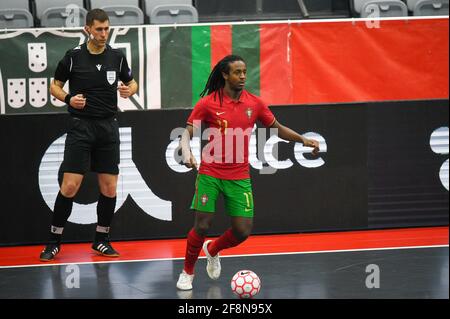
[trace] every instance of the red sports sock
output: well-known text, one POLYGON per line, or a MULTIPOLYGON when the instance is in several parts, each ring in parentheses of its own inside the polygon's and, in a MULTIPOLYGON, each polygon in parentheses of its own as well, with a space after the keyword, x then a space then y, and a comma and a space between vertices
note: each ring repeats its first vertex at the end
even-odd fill
POLYGON ((236 246, 243 242, 244 241, 239 241, 234 235, 231 228, 230 228, 216 240, 209 244, 207 248, 211 256, 216 256, 219 251, 236 246))
POLYGON ((185 256, 184 269, 187 274, 192 275, 194 271, 195 264, 197 260, 203 245, 205 238, 197 234, 194 229, 192 229, 188 234, 187 240, 187 244, 185 256))

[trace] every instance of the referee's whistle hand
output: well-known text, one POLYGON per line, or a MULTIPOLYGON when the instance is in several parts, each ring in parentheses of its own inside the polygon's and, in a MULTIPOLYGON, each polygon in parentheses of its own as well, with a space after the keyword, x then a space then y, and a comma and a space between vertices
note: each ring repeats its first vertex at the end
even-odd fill
POLYGON ((120 83, 118 87, 119 92, 121 97, 123 98, 127 98, 131 96, 131 92, 130 87, 125 85, 122 83, 120 83))
POLYGON ((82 109, 85 107, 86 103, 86 99, 82 94, 78 94, 78 95, 72 97, 70 101, 70 105, 74 108, 78 109, 82 109))

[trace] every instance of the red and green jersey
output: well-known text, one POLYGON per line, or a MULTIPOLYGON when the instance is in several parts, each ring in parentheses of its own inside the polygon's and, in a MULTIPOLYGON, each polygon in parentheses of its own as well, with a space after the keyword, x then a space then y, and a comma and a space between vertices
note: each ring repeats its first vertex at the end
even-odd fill
POLYGON ((238 101, 232 99, 224 93, 222 105, 220 104, 219 95, 213 93, 201 99, 195 106, 187 122, 189 124, 198 127, 200 122, 208 129, 208 143, 204 148, 202 152, 202 158, 199 173, 222 179, 231 180, 250 178, 248 160, 250 138, 254 126, 257 121, 261 122, 264 126, 269 127, 275 122, 275 117, 266 104, 257 97, 244 89, 238 101))

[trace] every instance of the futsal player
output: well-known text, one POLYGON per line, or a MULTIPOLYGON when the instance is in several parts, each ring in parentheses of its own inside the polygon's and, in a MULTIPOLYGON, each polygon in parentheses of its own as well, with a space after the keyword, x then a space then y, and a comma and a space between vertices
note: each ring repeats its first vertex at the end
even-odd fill
POLYGON ((219 252, 225 249, 237 246, 248 238, 252 230, 254 211, 253 197, 248 162, 248 149, 249 141, 255 122, 259 121, 266 127, 278 129, 278 136, 285 140, 302 143, 305 147, 311 147, 315 156, 319 151, 319 145, 316 140, 308 139, 278 122, 273 114, 265 103, 245 89, 247 70, 245 61, 240 56, 230 55, 222 59, 213 69, 202 94, 202 98, 195 106, 187 121, 187 126, 180 142, 184 164, 190 168, 199 168, 190 148, 190 140, 202 122, 210 131, 210 143, 203 149, 202 160, 197 176, 191 209, 194 210, 195 218, 194 225, 187 236, 187 244, 183 268, 176 285, 179 290, 192 290, 194 277, 194 267, 202 249, 207 257, 206 271, 211 279, 218 279, 221 272, 219 252), (214 241, 205 239, 211 226, 216 208, 216 202, 220 194, 224 195, 225 210, 231 218, 231 227, 214 241))

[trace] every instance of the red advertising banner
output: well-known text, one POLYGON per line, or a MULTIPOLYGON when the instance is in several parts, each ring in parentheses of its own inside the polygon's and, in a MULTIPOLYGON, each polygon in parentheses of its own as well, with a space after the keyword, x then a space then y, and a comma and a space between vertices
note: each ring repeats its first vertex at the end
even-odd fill
POLYGON ((449 44, 448 19, 430 19, 428 20, 391 20, 379 21, 379 26, 373 28, 375 21, 298 23, 277 25, 261 25, 261 97, 272 104, 304 104, 373 101, 449 98, 449 55, 448 50, 449 44))

